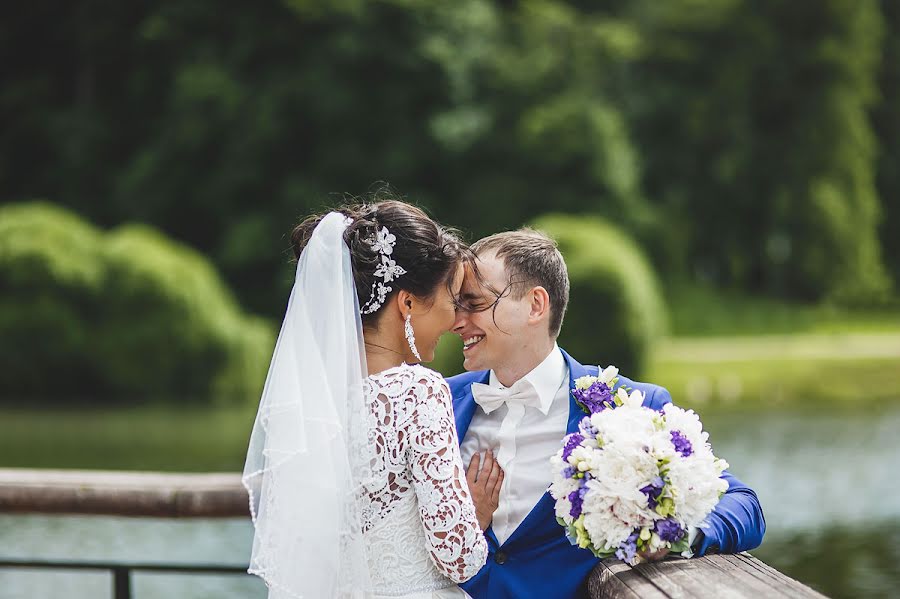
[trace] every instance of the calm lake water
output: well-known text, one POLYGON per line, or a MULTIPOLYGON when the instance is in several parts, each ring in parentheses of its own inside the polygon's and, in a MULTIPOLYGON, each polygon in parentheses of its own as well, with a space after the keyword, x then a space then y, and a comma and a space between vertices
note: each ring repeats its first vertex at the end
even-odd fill
MULTIPOLYGON (((732 472, 756 489, 760 496, 769 526, 765 543, 755 554, 775 567, 833 597, 900 597, 900 492, 897 468, 900 451, 900 406, 896 403, 884 406, 867 405, 858 411, 794 410, 783 407, 762 412, 704 411, 703 416, 717 454, 729 460, 732 472)), ((95 517, 0 516, 0 553, 1 557, 154 561, 163 562, 247 564, 252 531, 248 520, 176 521, 95 517)), ((265 596, 265 587, 251 576, 226 576, 137 574, 133 580, 136 599, 189 598, 249 598, 265 596)), ((111 596, 108 574, 0 570, 0 598, 47 597, 95 598, 111 596)))

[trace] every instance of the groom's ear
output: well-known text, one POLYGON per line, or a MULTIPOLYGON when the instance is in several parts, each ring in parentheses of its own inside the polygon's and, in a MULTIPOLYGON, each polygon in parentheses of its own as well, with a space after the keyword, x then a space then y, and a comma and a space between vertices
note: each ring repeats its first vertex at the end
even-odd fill
POLYGON ((544 287, 540 286, 536 286, 529 291, 527 295, 530 309, 528 319, 530 324, 536 324, 549 319, 550 313, 550 298, 548 293, 544 287))

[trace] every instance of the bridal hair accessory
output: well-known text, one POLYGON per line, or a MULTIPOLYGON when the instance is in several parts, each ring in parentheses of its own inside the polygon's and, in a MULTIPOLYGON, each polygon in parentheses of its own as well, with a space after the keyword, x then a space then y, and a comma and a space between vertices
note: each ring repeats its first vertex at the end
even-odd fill
POLYGON ((404 327, 405 331, 405 335, 411 351, 417 360, 421 361, 422 359, 415 344, 415 338, 414 333, 411 322, 411 314, 407 314, 404 327))
MULTIPOLYGON (((376 232, 376 236, 369 241, 370 247, 380 255, 380 264, 375 268, 374 275, 376 279, 384 279, 373 282, 369 300, 362 307, 361 314, 370 314, 375 312, 384 304, 386 297, 393 289, 388 283, 392 282, 407 272, 404 268, 400 266, 390 257, 396 242, 396 238, 385 226, 376 232)), ((418 359, 418 354, 411 344, 413 351, 418 359)))

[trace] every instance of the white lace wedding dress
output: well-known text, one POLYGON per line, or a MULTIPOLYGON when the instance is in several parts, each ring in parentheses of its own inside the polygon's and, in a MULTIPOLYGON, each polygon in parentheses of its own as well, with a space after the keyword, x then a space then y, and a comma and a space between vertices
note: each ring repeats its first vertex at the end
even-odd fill
POLYGON ((454 584, 469 579, 484 565, 487 553, 486 541, 477 521, 460 454, 449 388, 440 375, 422 366, 405 364, 368 377, 364 386, 365 397, 370 406, 369 441, 375 452, 372 477, 363 502, 363 529, 376 596, 411 599, 455 598, 468 596, 454 584))

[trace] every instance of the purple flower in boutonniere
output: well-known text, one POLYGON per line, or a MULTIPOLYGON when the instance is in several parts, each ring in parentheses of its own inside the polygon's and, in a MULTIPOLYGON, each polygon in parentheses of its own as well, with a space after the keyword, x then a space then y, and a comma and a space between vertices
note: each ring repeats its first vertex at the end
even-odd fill
POLYGON ((599 371, 597 376, 586 376, 577 378, 572 393, 576 401, 585 412, 589 414, 597 413, 610 408, 614 408, 617 404, 612 390, 618 378, 618 369, 612 365, 599 371))
POLYGON ((576 389, 572 391, 577 401, 592 414, 596 413, 615 406, 611 389, 604 383, 598 381, 593 383, 586 389, 576 389))

